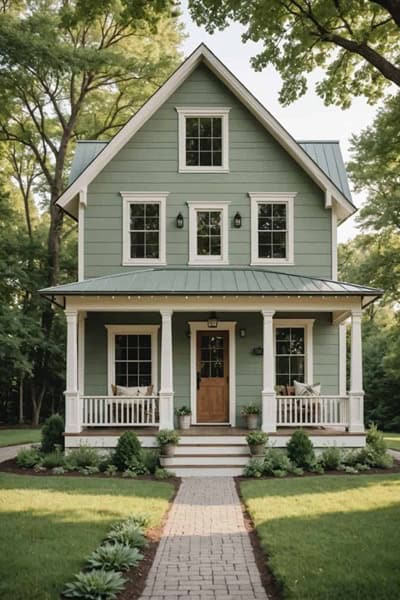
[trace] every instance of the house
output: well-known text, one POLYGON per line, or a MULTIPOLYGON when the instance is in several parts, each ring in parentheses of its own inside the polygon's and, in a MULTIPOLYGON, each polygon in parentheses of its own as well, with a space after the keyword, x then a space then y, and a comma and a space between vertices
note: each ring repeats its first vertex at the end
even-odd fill
POLYGON ((191 406, 193 427, 182 436, 177 456, 166 463, 180 475, 239 473, 248 458, 241 407, 253 403, 263 408, 259 423, 277 448, 285 446, 294 428, 307 427, 316 448, 335 443, 346 448, 364 445, 361 320, 362 309, 381 295, 380 290, 337 281, 337 225, 355 212, 338 143, 330 141, 295 141, 207 47, 201 44, 109 143, 92 141, 78 143, 69 185, 57 202, 79 225, 79 281, 40 291, 65 309, 67 328, 66 448, 87 444, 103 448, 114 447, 122 430, 135 427, 144 446, 154 446, 157 429, 177 427, 175 409, 184 405, 191 406), (294 380, 308 384, 320 383, 320 396, 293 396, 294 380), (346 322, 351 321, 351 368, 349 392, 346 385, 346 322))

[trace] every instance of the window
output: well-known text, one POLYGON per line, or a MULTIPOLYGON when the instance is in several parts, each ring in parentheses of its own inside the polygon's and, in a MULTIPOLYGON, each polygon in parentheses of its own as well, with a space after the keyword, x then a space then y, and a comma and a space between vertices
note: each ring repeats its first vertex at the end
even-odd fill
POLYGON ((228 123, 229 108, 191 108, 177 108, 179 123, 179 170, 193 172, 228 171, 228 134, 229 130, 228 123))
POLYGON ((294 253, 293 248, 294 227, 293 218, 293 202, 295 194, 269 193, 249 193, 251 200, 251 248, 251 264, 293 264, 294 253))
POLYGON ((229 203, 197 202, 188 202, 189 208, 189 264, 202 264, 206 265, 215 264, 228 264, 228 207, 229 203))
POLYGON ((141 387, 154 385, 155 394, 158 385, 157 360, 157 335, 159 327, 155 325, 106 325, 108 332, 108 380, 110 389, 112 384, 128 387, 141 387))
POLYGON ((294 380, 306 383, 313 383, 313 319, 274 319, 275 339, 275 370, 276 384, 294 386, 294 380))
POLYGON ((133 264, 140 265, 165 264, 165 206, 168 193, 164 192, 120 192, 123 199, 123 265, 129 265, 133 264))

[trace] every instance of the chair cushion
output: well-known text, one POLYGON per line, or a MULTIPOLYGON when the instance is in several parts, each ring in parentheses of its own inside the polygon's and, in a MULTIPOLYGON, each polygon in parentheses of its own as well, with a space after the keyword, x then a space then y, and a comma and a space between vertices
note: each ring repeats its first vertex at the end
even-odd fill
POLYGON ((148 386, 130 387, 120 386, 112 384, 111 386, 113 395, 118 396, 151 396, 153 393, 153 386, 152 384, 148 386))
POLYGON ((320 383, 308 384, 302 383, 295 380, 294 379, 295 396, 319 396, 321 391, 321 387, 320 383))

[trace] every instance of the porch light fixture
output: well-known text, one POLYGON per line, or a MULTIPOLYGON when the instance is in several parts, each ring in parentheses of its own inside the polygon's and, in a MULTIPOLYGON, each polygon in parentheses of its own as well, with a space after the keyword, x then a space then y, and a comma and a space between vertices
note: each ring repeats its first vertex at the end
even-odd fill
POLYGON ((176 218, 176 226, 178 229, 182 229, 184 226, 184 218, 181 212, 179 212, 176 218))
POLYGON ((218 320, 215 312, 211 312, 209 317, 208 320, 208 327, 211 328, 217 328, 218 326, 218 320))
POLYGON ((240 213, 238 211, 234 216, 233 222, 235 228, 241 228, 242 224, 242 218, 240 213))

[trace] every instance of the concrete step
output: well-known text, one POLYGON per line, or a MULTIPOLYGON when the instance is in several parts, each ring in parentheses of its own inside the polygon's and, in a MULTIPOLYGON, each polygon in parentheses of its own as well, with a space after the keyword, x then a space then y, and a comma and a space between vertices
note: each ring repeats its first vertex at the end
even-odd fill
POLYGON ((197 454, 192 454, 190 455, 187 454, 183 455, 176 455, 173 457, 160 457, 160 461, 163 467, 173 470, 175 466, 185 465, 202 466, 211 466, 224 465, 243 466, 248 463, 250 456, 249 454, 245 455, 239 455, 235 454, 231 455, 223 454, 205 454, 201 455, 197 454))
POLYGON ((184 444, 180 443, 175 450, 175 455, 221 455, 249 455, 249 449, 247 444, 231 444, 225 445, 216 443, 207 445, 201 444, 184 444))
POLYGON ((180 445, 206 445, 204 446, 213 445, 218 445, 227 446, 239 444, 246 444, 246 436, 244 435, 184 435, 184 434, 180 436, 180 445))
POLYGON ((243 466, 223 465, 212 466, 210 465, 201 466, 181 465, 170 469, 172 471, 179 477, 198 477, 239 476, 243 474, 243 466))

